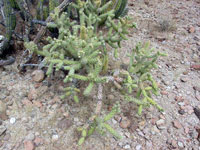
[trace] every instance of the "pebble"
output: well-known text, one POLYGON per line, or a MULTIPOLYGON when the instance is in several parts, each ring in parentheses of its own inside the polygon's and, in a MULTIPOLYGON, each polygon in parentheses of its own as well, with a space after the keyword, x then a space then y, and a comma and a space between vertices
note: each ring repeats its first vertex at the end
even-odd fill
POLYGON ((12 117, 10 119, 10 123, 13 124, 16 122, 16 118, 12 117))
POLYGON ((53 142, 54 141, 58 140, 59 136, 56 134, 55 133, 52 137, 53 142))
POLYGON ((7 107, 5 103, 1 101, 0 102, 0 119, 5 120, 9 119, 8 118, 8 117, 6 113, 7 107))
POLYGON ((124 147, 124 149, 130 149, 132 147, 128 144, 127 143, 124 147))
POLYGON ((153 145, 151 141, 147 141, 146 144, 146 148, 147 150, 151 150, 153 146, 153 145))
POLYGON ((30 92, 28 94, 28 99, 31 101, 36 99, 38 95, 37 96, 37 91, 34 89, 30 90, 30 92))
POLYGON ((182 142, 178 141, 178 146, 181 148, 185 147, 184 146, 182 142))
POLYGON ((7 130, 5 126, 1 125, 0 128, 0 135, 1 135, 7 130))
POLYGON ((196 64, 192 64, 194 65, 191 65, 191 68, 195 70, 200 70, 200 65, 196 64))
POLYGON ((190 33, 194 33, 195 31, 195 29, 192 25, 190 28, 189 26, 188 32, 190 33))
POLYGON ((33 133, 29 133, 26 137, 26 141, 27 140, 33 141, 35 139, 35 135, 33 133))
POLYGON ((43 106, 41 102, 39 101, 34 100, 33 103, 36 107, 41 108, 43 106))
POLYGON ((189 128, 188 127, 184 127, 184 130, 187 135, 189 132, 189 128))
POLYGON ((137 145, 136 148, 136 150, 141 150, 142 146, 141 145, 137 145))
POLYGON ((112 122, 113 124, 117 124, 117 121, 113 118, 112 117, 112 122))
POLYGON ((37 137, 36 137, 34 141, 35 145, 37 146, 43 143, 43 140, 41 138, 37 137))
POLYGON ((110 94, 109 96, 108 94, 108 99, 110 100, 114 100, 114 95, 110 94))
POLYGON ((125 132, 124 135, 128 138, 132 137, 131 136, 130 132, 125 132))
POLYGON ((189 105, 187 105, 186 107, 185 105, 185 110, 186 110, 188 114, 192 114, 194 111, 193 107, 189 105))
POLYGON ((173 147, 173 148, 177 148, 178 147, 177 142, 176 140, 172 140, 172 143, 171 143, 173 147))
POLYGON ((123 117, 120 123, 120 127, 124 129, 128 128, 129 126, 130 128, 131 122, 128 118, 124 117, 123 117))
POLYGON ((59 121, 57 125, 59 129, 60 128, 64 130, 65 130, 71 127, 73 123, 72 122, 70 119, 63 119, 59 121))
POLYGON ((36 70, 32 73, 32 77, 35 82, 39 82, 43 81, 44 77, 44 72, 41 70, 36 70))
POLYGON ((185 102, 179 102, 178 105, 180 106, 184 106, 185 104, 185 102))
POLYGON ((153 126, 151 133, 154 135, 157 133, 160 133, 160 130, 156 127, 158 126, 153 126))
POLYGON ((185 99, 181 96, 177 96, 174 98, 176 99, 174 100, 179 102, 184 100, 185 99))
POLYGON ((195 96, 195 97, 199 102, 200 100, 200 92, 198 91, 196 91, 195 96))
POLYGON ((178 120, 174 120, 176 121, 173 121, 173 126, 178 129, 182 128, 182 126, 178 120))
POLYGON ((11 135, 9 133, 5 135, 3 139, 4 141, 8 141, 10 139, 11 135))
POLYGON ((121 142, 120 142, 117 144, 121 147, 123 147, 123 143, 121 142))
POLYGON ((165 125, 164 127, 165 121, 164 119, 161 119, 157 121, 156 124, 158 129, 162 130, 166 129, 165 125))
POLYGON ((187 82, 188 80, 188 78, 184 76, 179 79, 183 82, 187 82))
POLYGON ((159 119, 161 120, 156 121, 156 125, 159 126, 164 125, 165 121, 164 119, 159 119))
POLYGON ((24 144, 24 150, 34 150, 34 145, 32 141, 25 141, 24 144))
POLYGON ((139 131, 137 132, 139 136, 144 137, 145 136, 143 132, 141 131, 139 131))
POLYGON ((22 101, 22 104, 27 106, 31 106, 32 104, 32 103, 28 98, 24 98, 22 101))
POLYGON ((179 114, 184 115, 185 114, 185 110, 180 109, 179 111, 178 109, 179 114))
POLYGON ((162 95, 168 95, 168 92, 164 90, 160 92, 162 95))

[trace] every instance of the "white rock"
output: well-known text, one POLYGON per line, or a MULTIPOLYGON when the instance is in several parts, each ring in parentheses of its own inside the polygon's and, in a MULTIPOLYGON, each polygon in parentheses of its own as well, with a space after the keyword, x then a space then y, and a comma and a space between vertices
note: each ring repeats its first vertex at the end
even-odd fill
POLYGON ((57 139, 58 141, 59 136, 56 134, 55 133, 52 137, 52 140, 56 141, 57 139))
POLYGON ((13 124, 16 122, 16 118, 12 117, 10 119, 10 123, 13 124))
POLYGON ((124 149, 130 149, 132 147, 128 144, 127 143, 124 147, 124 149))
POLYGON ((35 139, 35 135, 33 133, 29 133, 26 137, 26 139, 31 141, 35 139))
POLYGON ((185 147, 184 146, 182 142, 178 141, 178 146, 181 148, 185 147))
POLYGON ((156 120, 156 125, 159 126, 164 125, 165 121, 166 120, 161 119, 157 121, 156 120))
POLYGON ((117 124, 117 121, 116 120, 112 118, 112 122, 113 124, 117 124))
POLYGON ((137 145, 136 148, 136 150, 141 150, 142 146, 141 145, 137 145))

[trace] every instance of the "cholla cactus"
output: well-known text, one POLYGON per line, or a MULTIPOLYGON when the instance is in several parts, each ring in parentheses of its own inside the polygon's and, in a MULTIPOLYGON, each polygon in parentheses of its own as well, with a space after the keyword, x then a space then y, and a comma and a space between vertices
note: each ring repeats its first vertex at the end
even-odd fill
POLYGON ((59 28, 59 34, 58 38, 54 38, 48 37, 49 44, 43 47, 43 50, 38 50, 36 45, 32 42, 24 44, 26 47, 36 53, 45 57, 46 64, 50 65, 49 66, 47 71, 47 75, 51 74, 54 67, 57 70, 63 69, 69 71, 68 75, 65 77, 64 82, 70 82, 75 79, 85 81, 89 83, 85 89, 83 93, 85 96, 89 95, 93 87, 96 83, 106 82, 106 77, 100 75, 105 64, 103 60, 106 52, 107 51, 106 46, 107 44, 114 48, 118 48, 121 41, 127 39, 125 34, 128 34, 128 29, 133 27, 133 25, 127 17, 119 20, 117 24, 113 21, 114 13, 113 9, 107 12, 104 11, 113 3, 108 1, 103 7, 99 7, 98 3, 91 0, 86 1, 88 2, 81 1, 77 1, 77 3, 72 3, 70 6, 77 9, 80 17, 80 21, 71 21, 68 14, 66 13, 59 15, 59 12, 56 8, 54 14, 50 14, 54 21, 54 23, 49 23, 48 26, 52 28, 59 28), (108 33, 103 34, 103 32, 99 30, 99 25, 102 20, 106 20, 105 25, 108 31, 108 33), (86 74, 82 74, 78 73, 83 67, 86 71, 86 74))
POLYGON ((115 104, 112 109, 107 115, 102 118, 101 118, 97 116, 93 116, 95 117, 94 121, 89 125, 91 126, 78 128, 78 131, 81 131, 81 137, 78 142, 78 145, 82 145, 86 138, 93 134, 94 131, 96 131, 101 134, 105 134, 106 131, 113 135, 115 137, 119 139, 123 138, 122 137, 119 133, 112 128, 107 122, 113 118, 114 116, 120 112, 120 108, 119 104, 115 104))
POLYGON ((115 12, 115 17, 117 18, 123 16, 125 16, 127 14, 128 10, 127 6, 128 2, 128 0, 101 0, 102 5, 106 4, 108 1, 111 1, 112 3, 108 9, 106 11, 113 9, 115 12))
POLYGON ((138 114, 141 115, 143 107, 151 104, 158 108, 159 111, 163 111, 163 108, 156 103, 152 98, 152 93, 156 95, 158 95, 158 90, 159 90, 157 85, 151 74, 151 70, 154 68, 158 68, 157 67, 156 61, 159 56, 167 56, 164 54, 159 52, 153 53, 154 50, 149 48, 150 44, 148 41, 144 46, 140 44, 137 45, 135 49, 133 49, 131 55, 129 56, 130 58, 130 63, 127 71, 121 71, 121 74, 126 76, 126 79, 124 80, 124 84, 123 84, 125 88, 128 88, 129 94, 136 90, 136 97, 128 96, 128 92, 126 95, 125 93, 125 99, 129 101, 130 102, 134 102, 139 105, 138 114))

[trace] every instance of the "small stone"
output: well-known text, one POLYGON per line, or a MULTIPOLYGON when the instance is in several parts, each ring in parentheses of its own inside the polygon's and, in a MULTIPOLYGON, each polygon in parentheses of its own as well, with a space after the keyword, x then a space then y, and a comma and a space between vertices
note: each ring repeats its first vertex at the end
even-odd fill
POLYGON ((34 100, 33 103, 35 106, 41 108, 43 106, 41 102, 36 100, 34 100))
POLYGON ((33 133, 29 133, 26 137, 26 140, 30 141, 28 140, 33 141, 35 139, 35 135, 33 133))
POLYGON ((141 145, 137 145, 136 148, 136 150, 141 150, 142 146, 141 145))
POLYGON ((120 123, 120 127, 124 129, 128 128, 129 126, 130 128, 131 122, 128 118, 124 117, 123 117, 120 123))
POLYGON ((152 125, 155 125, 157 120, 157 118, 152 118, 151 121, 152 125))
POLYGON ((58 140, 59 136, 56 134, 55 133, 52 137, 53 142, 54 141, 58 140))
POLYGON ((168 95, 168 92, 164 90, 160 92, 162 95, 168 95))
POLYGON ((117 121, 113 118, 112 117, 112 122, 113 124, 117 124, 117 121))
POLYGON ((194 111, 193 107, 189 105, 188 104, 185 108, 188 114, 192 114, 194 111))
POLYGON ((5 103, 1 101, 0 102, 0 119, 3 120, 7 120, 8 118, 7 114, 6 113, 7 107, 5 103))
POLYGON ((179 114, 184 115, 185 114, 185 110, 180 109, 179 111, 178 109, 179 114))
POLYGON ((140 121, 138 124, 138 125, 141 130, 145 127, 146 123, 146 121, 140 121))
POLYGON ((130 132, 125 132, 124 135, 128 138, 130 138, 131 135, 130 132))
POLYGON ((7 130, 5 126, 1 125, 0 128, 0 137, 4 132, 5 134, 6 129, 7 130))
POLYGON ((164 125, 165 124, 165 120, 161 119, 157 121, 156 120, 156 125, 159 126, 164 125))
POLYGON ((124 147, 124 149, 130 149, 132 147, 128 144, 127 143, 124 147))
POLYGON ((25 98, 22 100, 22 104, 27 106, 31 106, 32 104, 32 103, 29 99, 25 98))
POLYGON ((176 96, 175 99, 175 101, 180 102, 184 100, 182 96, 176 96))
POLYGON ((160 133, 160 130, 156 127, 158 126, 153 126, 151 133, 154 135, 157 133, 160 133))
POLYGON ((179 102, 178 105, 180 106, 184 106, 185 104, 185 102, 179 102))
POLYGON ((43 143, 43 140, 41 138, 37 137, 36 137, 34 141, 35 145, 37 146, 43 143))
POLYGON ((200 92, 198 91, 196 91, 195 93, 195 97, 199 102, 200 100, 200 92))
POLYGON ((42 86, 42 83, 37 83, 33 86, 36 88, 38 88, 42 86))
POLYGON ((182 128, 182 127, 181 123, 177 120, 173 121, 173 126, 178 129, 182 128))
POLYGON ((145 136, 143 132, 141 131, 139 131, 137 132, 139 136, 144 137, 145 136))
POLYGON ((190 28, 189 26, 188 32, 190 33, 194 33, 195 31, 195 29, 192 25, 190 28))
POLYGON ((195 64, 191 65, 191 68, 195 70, 200 70, 200 64, 195 64))
POLYGON ((70 119, 62 119, 64 120, 60 120, 57 125, 59 129, 60 128, 65 130, 72 126, 73 123, 72 122, 70 119))
POLYGON ((172 140, 172 144, 171 142, 173 148, 177 148, 178 147, 177 142, 178 141, 172 140))
POLYGON ((182 142, 178 141, 178 145, 180 148, 184 148, 184 146, 182 142))
POLYGON ((123 143, 121 142, 120 142, 117 144, 121 147, 123 147, 123 143))
POLYGON ((74 120, 74 122, 79 122, 79 119, 75 117, 74 120))
POLYGON ((184 130, 187 135, 189 132, 189 128, 188 127, 184 127, 184 130))
POLYGON ((10 123, 13 124, 16 122, 16 118, 12 117, 10 119, 10 123))
POLYGON ((114 95, 110 94, 109 96, 108 94, 108 99, 110 100, 114 100, 114 95))
POLYGON ((28 99, 31 101, 36 99, 38 95, 37 96, 37 91, 34 89, 30 90, 30 92, 28 94, 28 99))
POLYGON ((188 80, 188 78, 184 76, 179 79, 183 82, 187 82, 188 80))
POLYGON ((193 86, 193 89, 196 91, 200 92, 200 86, 196 85, 198 86, 193 86))
POLYGON ((24 144, 24 149, 27 150, 34 150, 34 145, 32 141, 25 141, 24 144))
POLYGON ((5 135, 3 139, 4 141, 8 141, 10 139, 11 135, 9 133, 5 135))
POLYGON ((153 146, 152 142, 150 141, 146 141, 146 150, 151 150, 153 146))
POLYGON ((188 75, 189 71, 187 70, 186 69, 183 73, 183 75, 188 75))
POLYGON ((36 70, 32 73, 32 77, 35 82, 39 82, 43 81, 44 77, 44 72, 41 70, 36 70))

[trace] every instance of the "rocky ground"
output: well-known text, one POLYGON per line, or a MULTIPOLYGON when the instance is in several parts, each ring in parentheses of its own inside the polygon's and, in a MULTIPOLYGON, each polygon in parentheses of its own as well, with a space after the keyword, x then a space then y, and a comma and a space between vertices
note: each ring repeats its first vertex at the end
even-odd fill
MULTIPOLYGON (((110 125, 116 129, 123 137, 121 140, 117 140, 109 134, 101 136, 97 133, 88 138, 81 148, 84 150, 168 150, 174 149, 179 150, 200 150, 200 112, 198 113, 198 109, 200 109, 200 12, 200 0, 173 0, 175 1, 167 0, 129 0, 129 15, 133 17, 138 26, 136 30, 130 31, 130 39, 124 43, 124 47, 120 52, 120 59, 122 62, 126 60, 126 56, 138 41, 151 41, 152 46, 168 54, 168 57, 161 58, 158 62, 159 66, 158 70, 154 70, 153 74, 159 84, 161 89, 160 96, 155 97, 156 101, 165 109, 164 113, 160 113, 153 107, 145 109, 141 117, 137 117, 134 104, 128 105, 120 98, 116 89, 105 90, 103 114, 107 114, 109 105, 116 100, 120 100, 122 112, 110 121, 110 125)), ((62 101, 59 97, 63 91, 62 73, 58 73, 60 78, 44 79, 43 72, 30 69, 24 74, 20 74, 17 69, 21 57, 16 54, 17 60, 15 64, 0 69, 0 149, 3 150, 65 150, 74 150, 78 149, 76 144, 79 136, 75 127, 84 125, 94 110, 95 102, 92 98, 81 98, 81 102, 77 104, 70 100, 62 101)))

